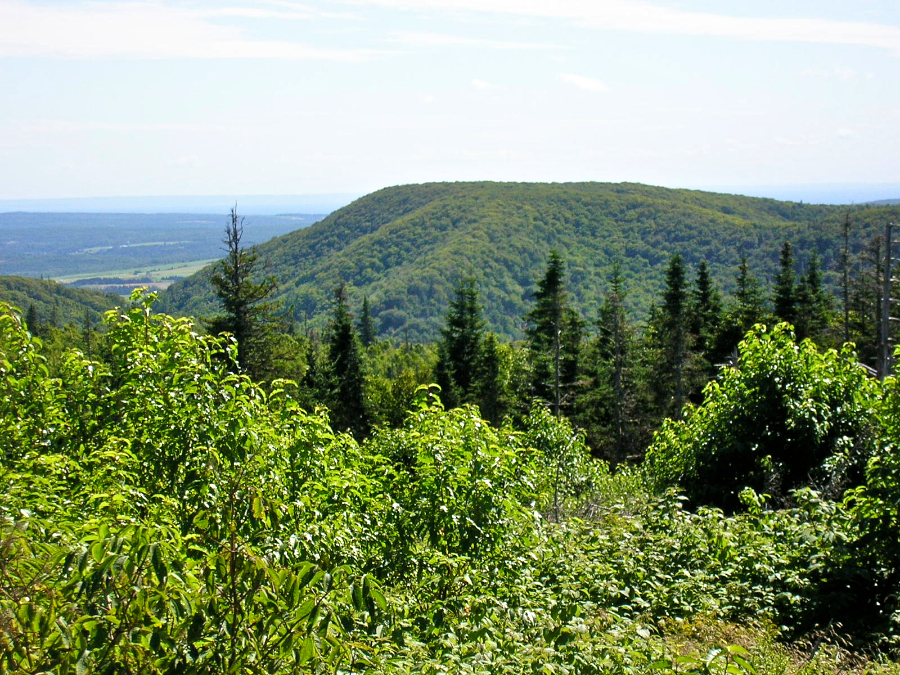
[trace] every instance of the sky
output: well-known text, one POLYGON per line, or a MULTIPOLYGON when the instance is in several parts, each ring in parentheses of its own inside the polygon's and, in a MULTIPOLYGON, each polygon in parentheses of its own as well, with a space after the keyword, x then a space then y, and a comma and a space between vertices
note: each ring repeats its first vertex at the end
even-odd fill
POLYGON ((900 187, 900 2, 889 0, 317 0, 136 1, 0 0, 0 200, 143 195, 276 195, 364 193, 392 185, 451 180, 542 181, 630 181, 675 187, 854 185, 889 189, 900 187))

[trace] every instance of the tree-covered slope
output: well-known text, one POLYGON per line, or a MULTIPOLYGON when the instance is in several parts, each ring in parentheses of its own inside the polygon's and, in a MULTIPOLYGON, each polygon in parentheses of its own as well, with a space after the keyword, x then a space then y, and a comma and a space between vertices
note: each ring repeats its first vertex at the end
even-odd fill
POLYGON ((104 312, 124 304, 123 297, 98 291, 67 286, 54 281, 14 276, 0 276, 0 301, 8 303, 26 312, 33 306, 40 323, 60 326, 71 324, 83 325, 87 312, 93 325, 100 325, 104 312))
MULTIPOLYGON (((330 307, 333 287, 343 280, 351 287, 351 302, 358 306, 365 294, 380 332, 417 339, 435 338, 455 281, 461 276, 475 276, 490 328, 511 337, 522 337, 522 316, 528 309, 534 283, 543 271, 549 251, 554 248, 567 263, 569 286, 575 306, 590 320, 594 319, 613 264, 621 261, 630 309, 640 317, 648 311, 663 283, 665 265, 673 253, 680 253, 689 265, 707 259, 715 279, 726 289, 732 285, 742 251, 748 256, 751 268, 764 280, 775 272, 780 244, 791 239, 802 263, 812 250, 819 251, 825 270, 834 270, 840 251, 841 223, 849 207, 815 205, 631 184, 438 183, 387 188, 360 199, 309 228, 278 237, 256 248, 279 284, 278 298, 291 307, 297 320, 321 324, 330 307)), ((206 271, 173 285, 162 298, 167 311, 206 316, 218 311, 206 271)), ((896 218, 900 210, 893 208, 853 207, 854 243, 858 247, 888 218, 896 218)))

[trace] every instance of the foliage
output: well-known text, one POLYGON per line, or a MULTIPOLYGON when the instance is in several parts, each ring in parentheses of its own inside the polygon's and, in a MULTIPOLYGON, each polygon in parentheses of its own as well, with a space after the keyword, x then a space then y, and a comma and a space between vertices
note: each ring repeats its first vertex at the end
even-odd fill
POLYGON ((666 421, 648 451, 648 469, 662 485, 680 485, 695 504, 713 504, 732 511, 740 506, 740 491, 746 487, 775 496, 783 504, 790 490, 811 484, 838 498, 845 488, 859 484, 869 451, 868 432, 876 397, 872 382, 857 364, 853 350, 819 352, 810 340, 796 345, 785 323, 769 330, 759 325, 740 345, 738 366, 721 370, 719 379, 706 386, 703 404, 690 412, 684 421, 666 421))
POLYGON ((273 276, 258 282, 252 278, 259 258, 256 253, 244 249, 241 242, 243 235, 243 219, 238 217, 236 207, 231 210, 230 219, 223 242, 226 246, 227 256, 217 264, 209 278, 224 313, 208 322, 210 331, 215 334, 228 333, 234 336, 237 344, 237 361, 240 367, 256 379, 271 378, 273 330, 278 321, 275 315, 276 305, 267 300, 278 288, 273 276))
MULTIPOLYGON (((675 491, 651 492, 644 472, 625 468, 615 474, 591 459, 580 435, 540 405, 521 418, 521 430, 486 423, 472 406, 444 411, 432 390, 421 388, 400 428, 380 428, 364 443, 333 431, 323 415, 304 412, 293 383, 277 380, 265 390, 235 369, 236 347, 229 339, 200 335, 190 321, 153 313, 151 297, 137 293, 130 307, 108 314, 108 354, 102 363, 73 350, 64 358, 62 377, 50 377, 37 342, 8 307, 0 313, 0 626, 0 672, 109 673, 512 673, 810 673, 813 666, 787 662, 774 641, 839 617, 821 591, 830 572, 828 561, 847 555, 859 524, 848 510, 812 491, 794 492, 792 508, 770 510, 763 495, 744 491, 745 511, 734 516, 706 507, 690 512, 675 491)), ((808 662, 825 668, 839 662, 828 649, 809 654, 808 662)), ((846 374, 825 355, 822 368, 846 374)))
MULTIPOLYGON (((779 246, 789 238, 798 256, 818 252, 824 270, 832 270, 840 254, 841 224, 848 207, 813 205, 630 184, 430 183, 389 188, 367 195, 312 226, 260 245, 257 249, 281 283, 278 297, 301 318, 308 314, 319 329, 325 328, 330 310, 330 290, 342 279, 358 291, 369 303, 380 336, 421 341, 438 339, 446 298, 452 295, 453 279, 477 269, 487 329, 512 340, 524 337, 520 318, 530 309, 528 292, 545 271, 548 252, 553 248, 566 261, 572 309, 592 318, 614 265, 619 261, 629 292, 626 308, 634 319, 644 319, 665 283, 665 267, 673 254, 680 253, 688 267, 707 260, 712 280, 727 293, 733 289, 738 263, 736 252, 745 251, 750 266, 761 279, 776 275, 779 246)), ((214 311, 210 286, 202 273, 175 284, 165 292, 166 310, 204 316, 214 311)), ((884 221, 897 218, 898 207, 853 207, 856 228, 851 247, 855 253, 884 221)), ((826 275, 826 287, 835 284, 833 276, 826 275)))

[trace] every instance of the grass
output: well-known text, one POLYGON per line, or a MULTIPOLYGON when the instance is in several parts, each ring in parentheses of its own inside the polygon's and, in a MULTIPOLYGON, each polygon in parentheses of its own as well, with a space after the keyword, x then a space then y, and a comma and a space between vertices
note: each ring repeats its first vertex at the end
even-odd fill
POLYGON ((185 277, 195 273, 204 267, 218 260, 214 258, 194 261, 175 263, 168 265, 157 265, 119 270, 97 270, 87 273, 57 277, 54 279, 61 283, 68 284, 84 279, 97 277, 112 278, 119 278, 125 281, 143 279, 148 277, 155 282, 163 282, 169 277, 185 277))

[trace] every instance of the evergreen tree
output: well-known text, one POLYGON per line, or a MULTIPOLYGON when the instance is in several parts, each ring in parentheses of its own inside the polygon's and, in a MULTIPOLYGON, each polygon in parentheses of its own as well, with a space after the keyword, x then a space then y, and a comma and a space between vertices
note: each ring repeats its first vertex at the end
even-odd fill
POLYGON ((693 337, 693 349, 705 362, 705 368, 710 375, 715 366, 714 354, 715 338, 716 331, 720 328, 722 308, 721 297, 712 280, 707 263, 704 259, 699 264, 695 283, 691 293, 691 300, 689 310, 690 331, 693 337))
POLYGON ((831 298, 824 289, 820 263, 817 253, 812 253, 806 272, 801 280, 797 295, 797 338, 800 340, 808 337, 821 344, 826 338, 830 324, 831 298))
POLYGON ((634 401, 633 383, 631 379, 634 344, 634 331, 628 319, 624 304, 626 293, 620 265, 615 264, 597 321, 598 334, 589 351, 590 355, 585 369, 589 379, 589 387, 580 398, 578 419, 580 424, 587 429, 592 447, 602 456, 614 462, 620 462, 627 457, 631 448, 630 419, 634 401))
POLYGON ((736 281, 736 290, 727 305, 721 327, 716 336, 716 342, 712 357, 713 365, 725 363, 736 356, 737 346, 753 325, 764 321, 767 313, 765 297, 758 279, 750 273, 746 255, 742 254, 736 281))
POLYGON ((532 364, 532 385, 535 395, 550 402, 554 415, 559 416, 562 405, 571 406, 574 402, 574 387, 577 381, 578 359, 583 332, 583 321, 577 313, 567 305, 567 293, 565 287, 565 264, 556 251, 550 251, 547 270, 535 293, 535 307, 526 316, 526 336, 532 364))
POLYGON ((360 317, 358 323, 358 331, 361 343, 363 347, 367 348, 376 343, 376 332, 372 318, 371 319, 369 304, 367 296, 364 296, 360 317))
POLYGON ((328 332, 328 360, 331 377, 330 407, 332 414, 332 422, 334 429, 342 431, 348 430, 359 439, 366 435, 369 430, 368 418, 364 402, 364 379, 358 339, 354 329, 352 318, 348 308, 347 294, 345 286, 342 282, 335 290, 335 301, 333 313, 328 332))
POLYGON ((243 218, 238 217, 236 207, 231 209, 230 219, 223 242, 226 246, 227 256, 216 265, 210 278, 215 294, 222 304, 224 315, 208 321, 206 326, 214 334, 226 332, 234 336, 237 343, 238 366, 258 381, 272 377, 272 356, 271 341, 276 328, 280 322, 275 315, 276 305, 265 300, 276 290, 276 281, 270 277, 258 283, 252 279, 257 265, 257 255, 244 249, 241 245, 243 234, 243 218))
POLYGON ((682 409, 687 400, 688 389, 689 353, 691 345, 688 310, 688 295, 685 269, 682 257, 676 253, 671 259, 666 272, 666 284, 663 294, 663 301, 651 319, 653 340, 656 346, 656 374, 655 387, 658 409, 664 417, 681 418, 682 409))
POLYGON ((442 399, 447 407, 474 402, 476 393, 476 384, 478 380, 484 329, 481 307, 478 298, 478 292, 473 278, 460 279, 454 289, 454 297, 451 301, 442 331, 439 348, 438 383, 442 388, 442 399))
POLYGON ((787 322, 793 325, 796 323, 797 293, 792 246, 790 242, 786 241, 781 250, 779 266, 779 272, 776 278, 773 299, 774 313, 777 320, 787 322))
POLYGON ((478 367, 478 379, 476 385, 477 402, 483 418, 495 426, 499 425, 507 408, 502 379, 502 364, 500 350, 496 335, 491 332, 483 339, 478 367))
POLYGON ((42 332, 42 328, 35 305, 31 303, 28 308, 25 318, 25 323, 30 333, 34 336, 40 336, 42 332))

